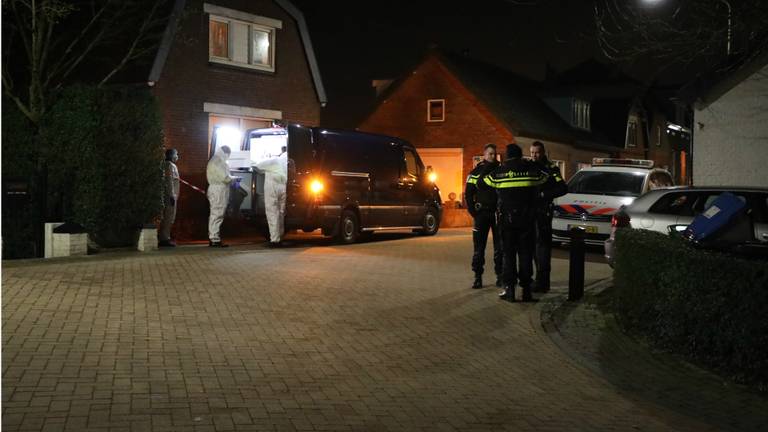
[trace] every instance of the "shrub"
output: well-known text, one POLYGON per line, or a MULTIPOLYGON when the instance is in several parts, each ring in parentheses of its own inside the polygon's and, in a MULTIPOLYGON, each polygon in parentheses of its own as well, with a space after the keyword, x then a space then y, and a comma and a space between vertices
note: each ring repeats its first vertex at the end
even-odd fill
POLYGON ((46 155, 52 188, 64 199, 64 219, 82 224, 98 242, 105 246, 124 245, 131 241, 131 234, 136 226, 152 221, 158 214, 162 206, 161 197, 162 165, 163 156, 161 124, 157 104, 148 90, 135 87, 101 89, 90 86, 74 86, 63 91, 46 117, 43 132, 48 151, 46 155))
POLYGON ((754 384, 763 391, 768 390, 768 322, 765 315, 768 310, 768 266, 765 261, 753 261, 691 247, 682 239, 648 231, 624 229, 617 234, 615 272, 615 305, 621 321, 628 328, 639 331, 663 348, 686 355, 696 361, 728 373, 736 379, 754 384))
POLYGON ((3 186, 2 209, 2 239, 3 243, 2 254, 3 259, 22 258, 34 257, 36 253, 35 234, 35 221, 39 220, 39 208, 33 198, 37 191, 37 186, 34 182, 35 164, 38 158, 36 129, 16 107, 13 102, 3 99, 4 107, 2 111, 2 170, 3 186), (9 196, 5 194, 6 183, 11 180, 23 182, 28 184, 30 194, 26 196, 9 196))

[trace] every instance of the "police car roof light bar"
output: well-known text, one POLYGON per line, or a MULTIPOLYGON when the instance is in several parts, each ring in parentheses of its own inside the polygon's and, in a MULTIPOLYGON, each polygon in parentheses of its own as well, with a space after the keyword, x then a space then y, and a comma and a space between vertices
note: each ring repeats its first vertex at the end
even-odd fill
POLYGON ((649 168, 647 169, 653 168, 655 162, 651 160, 631 159, 607 158, 593 158, 592 163, 593 166, 623 166, 630 167, 649 168))

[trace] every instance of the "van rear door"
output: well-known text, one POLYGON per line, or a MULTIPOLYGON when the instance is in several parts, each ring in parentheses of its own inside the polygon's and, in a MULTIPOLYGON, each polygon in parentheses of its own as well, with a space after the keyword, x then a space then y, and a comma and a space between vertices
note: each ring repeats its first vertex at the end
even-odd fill
POLYGON ((308 215, 310 202, 310 192, 307 188, 311 180, 315 159, 316 151, 312 133, 312 129, 292 124, 288 129, 288 177, 286 191, 286 225, 302 227, 308 215))

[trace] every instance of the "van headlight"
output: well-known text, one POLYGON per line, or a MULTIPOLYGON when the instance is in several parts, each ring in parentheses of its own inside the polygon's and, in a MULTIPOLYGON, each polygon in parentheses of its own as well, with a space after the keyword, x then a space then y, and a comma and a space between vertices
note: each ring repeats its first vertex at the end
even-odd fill
POLYGON ((433 171, 429 173, 427 178, 431 183, 435 183, 437 179, 437 174, 433 171))

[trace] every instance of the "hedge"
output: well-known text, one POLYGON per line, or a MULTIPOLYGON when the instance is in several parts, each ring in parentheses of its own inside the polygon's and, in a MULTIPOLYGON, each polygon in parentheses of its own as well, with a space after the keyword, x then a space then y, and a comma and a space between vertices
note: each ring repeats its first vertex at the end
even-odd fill
POLYGON ((68 88, 60 94, 45 120, 43 136, 50 150, 47 156, 51 189, 64 200, 63 213, 64 220, 78 223, 84 226, 95 240, 103 246, 123 246, 132 242, 132 235, 138 225, 150 222, 158 215, 162 206, 161 195, 163 140, 159 111, 155 100, 148 90, 135 87, 101 88, 81 85, 68 88))
POLYGON ((25 258, 35 256, 38 251, 36 245, 34 221, 40 220, 40 209, 31 197, 39 193, 39 185, 34 182, 34 175, 39 154, 37 138, 33 132, 35 128, 22 113, 18 110, 13 102, 4 98, 2 113, 2 178, 4 183, 11 179, 27 183, 29 187, 29 196, 7 196, 3 190, 2 205, 2 259, 25 258))
POLYGON ((617 235, 614 278, 615 288, 615 305, 620 320, 625 327, 643 334, 659 347, 685 355, 696 362, 721 371, 739 381, 751 384, 763 391, 768 391, 768 265, 765 261, 741 259, 725 254, 692 248, 683 239, 645 230, 621 229, 617 235))

